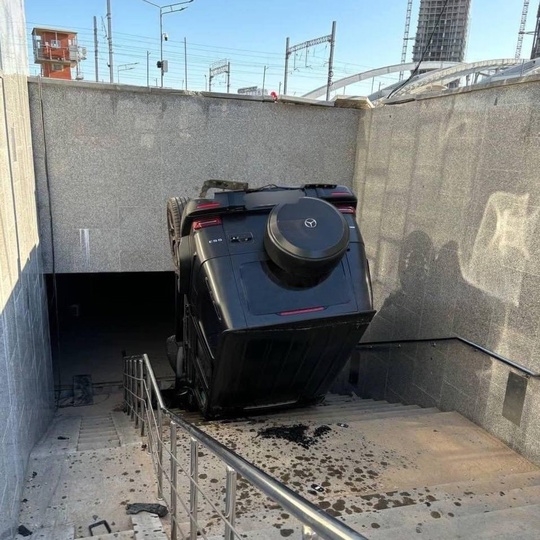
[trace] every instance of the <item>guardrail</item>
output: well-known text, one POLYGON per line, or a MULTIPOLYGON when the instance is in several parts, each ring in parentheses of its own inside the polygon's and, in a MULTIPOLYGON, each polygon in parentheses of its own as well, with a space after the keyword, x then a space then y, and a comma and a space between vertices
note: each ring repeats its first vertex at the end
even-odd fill
POLYGON ((146 436, 156 472, 158 487, 158 498, 163 499, 169 508, 171 519, 171 540, 177 540, 179 534, 183 538, 178 502, 189 520, 189 540, 197 540, 198 536, 208 540, 207 533, 198 520, 198 503, 200 494, 222 522, 225 540, 243 540, 242 534, 236 526, 237 480, 239 474, 250 484, 283 508, 301 523, 303 539, 358 540, 368 540, 364 536, 345 525, 296 493, 207 434, 167 409, 147 355, 124 358, 124 396, 126 412, 140 429, 141 436, 146 436), (219 459, 225 469, 225 507, 221 510, 199 483, 199 451, 201 446, 219 459), (179 463, 177 451, 179 432, 189 437, 189 471, 179 463), (178 472, 182 472, 189 481, 189 501, 183 501, 178 488, 178 472), (168 428, 169 446, 164 436, 168 428), (164 481, 168 483, 168 490, 164 489, 164 481))
POLYGON ((399 346, 405 343, 425 343, 456 340, 477 350, 523 373, 528 377, 536 378, 540 378, 540 373, 532 371, 527 367, 503 356, 480 345, 459 336, 448 336, 450 337, 410 339, 391 340, 368 342, 359 343, 356 347, 357 350, 366 349, 373 349, 379 347, 386 348, 390 346, 399 346))

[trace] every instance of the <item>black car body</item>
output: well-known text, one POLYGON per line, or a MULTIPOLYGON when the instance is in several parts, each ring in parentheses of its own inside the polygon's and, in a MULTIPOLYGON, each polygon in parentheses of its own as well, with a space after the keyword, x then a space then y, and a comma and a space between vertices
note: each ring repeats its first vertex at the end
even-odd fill
POLYGON ((168 219, 171 244, 177 275, 177 322, 175 340, 179 352, 170 354, 179 389, 186 388, 205 416, 210 417, 252 412, 261 409, 309 404, 321 399, 343 367, 374 315, 368 265, 360 232, 355 219, 357 199, 347 187, 335 185, 307 185, 294 188, 270 187, 218 192, 213 197, 189 200, 174 198, 168 202, 168 219))

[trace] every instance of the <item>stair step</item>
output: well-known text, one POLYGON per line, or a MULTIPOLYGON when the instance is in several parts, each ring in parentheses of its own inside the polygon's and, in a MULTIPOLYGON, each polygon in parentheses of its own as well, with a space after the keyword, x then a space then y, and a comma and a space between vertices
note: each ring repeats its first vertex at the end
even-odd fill
POLYGON ((101 535, 88 536, 77 540, 132 540, 136 538, 133 530, 125 531, 113 532, 101 535))
MULTIPOLYGON (((336 416, 342 414, 366 413, 379 410, 392 410, 401 409, 405 406, 394 404, 371 404, 368 406, 356 406, 352 403, 351 406, 335 407, 334 406, 330 407, 320 406, 316 408, 304 409, 299 409, 294 411, 290 411, 287 415, 288 418, 300 418, 318 416, 316 417, 336 416)), ((260 417, 249 417, 256 419, 271 419, 276 416, 282 416, 282 414, 277 415, 273 414, 260 417)), ((413 405, 407 407, 417 407, 419 406, 414 405, 413 405)))
MULTIPOLYGON (((345 409, 326 414, 324 409, 302 414, 278 414, 266 416, 264 418, 258 417, 256 421, 265 420, 269 421, 269 425, 282 423, 291 424, 304 421, 311 421, 320 424, 345 423, 351 424, 357 421, 365 421, 373 419, 390 417, 411 416, 415 416, 419 414, 427 414, 440 413, 440 410, 435 408, 423 409, 416 405, 410 405, 406 406, 386 406, 379 408, 355 410, 345 409)), ((209 426, 222 424, 233 428, 248 425, 256 419, 254 418, 235 421, 219 421, 199 422, 209 426)), ((187 421, 193 421, 188 417, 181 415, 187 421)))
MULTIPOLYGON (((31 540, 74 540, 75 536, 75 526, 70 524, 71 525, 60 525, 53 527, 42 528, 33 530, 31 537, 25 537, 31 540)), ((26 538, 18 534, 14 538, 18 540, 26 538)))
POLYGON ((108 429, 115 429, 114 423, 110 420, 106 422, 94 423, 81 423, 81 429, 84 430, 108 429))
MULTIPOLYGON (((482 495, 474 495, 458 497, 451 496, 441 500, 398 507, 377 510, 349 515, 344 515, 342 519, 352 528, 364 533, 371 530, 374 523, 378 525, 377 529, 384 529, 408 526, 415 527, 419 522, 428 523, 442 517, 455 519, 465 516, 503 510, 509 508, 540 504, 540 489, 537 485, 529 488, 521 488, 482 495)), ((386 503, 387 499, 381 499, 386 503)))
POLYGON ((120 447, 120 443, 118 439, 114 441, 98 442, 86 442, 78 445, 76 451, 81 452, 93 450, 98 450, 110 448, 120 447))
POLYGON ((89 437, 85 438, 80 438, 78 444, 79 449, 82 445, 89 444, 96 444, 115 443, 120 444, 118 437, 89 437))
MULTIPOLYGON (((286 415, 287 421, 291 420, 304 420, 315 419, 319 422, 323 423, 326 419, 339 420, 339 418, 351 418, 357 416, 363 416, 378 413, 386 413, 391 414, 403 411, 417 410, 421 408, 417 405, 399 406, 386 405, 388 406, 382 406, 358 409, 345 407, 335 410, 326 410, 322 408, 312 411, 301 412, 286 415)), ((272 421, 272 416, 267 418, 272 421)))
POLYGON ((111 423, 110 425, 96 426, 90 426, 92 427, 85 426, 81 426, 80 432, 86 432, 107 431, 116 431, 116 427, 111 423))
POLYGON ((351 426, 360 423, 378 419, 403 417, 401 418, 414 418, 418 416, 442 414, 440 410, 436 408, 417 408, 415 409, 409 409, 405 410, 401 409, 394 411, 385 411, 363 415, 352 419, 349 422, 351 426))
POLYGON ((338 401, 354 399, 355 400, 368 402, 366 401, 373 401, 373 399, 371 398, 361 398, 355 395, 349 394, 336 394, 330 393, 325 396, 325 400, 332 401, 338 401))
POLYGON ((141 512, 132 516, 132 519, 136 540, 169 540, 163 528, 162 522, 158 516, 145 512, 141 512))
POLYGON ((118 434, 116 430, 117 429, 106 429, 104 430, 100 429, 97 429, 88 431, 83 430, 79 433, 79 437, 108 437, 112 436, 116 437, 118 434))
POLYGON ((494 478, 484 478, 434 485, 427 487, 402 488, 397 490, 361 495, 355 494, 333 494, 323 493, 324 498, 313 501, 316 505, 323 502, 325 508, 332 508, 335 504, 339 507, 345 503, 342 514, 348 514, 352 512, 371 512, 375 504, 384 507, 385 511, 395 508, 446 500, 457 500, 463 504, 470 500, 470 496, 481 496, 493 493, 508 492, 512 490, 532 488, 540 489, 540 471, 535 471, 501 476, 494 478))
POLYGON ((83 427, 89 427, 105 425, 113 425, 113 421, 111 417, 109 415, 108 417, 92 419, 83 418, 81 425, 83 427))
POLYGON ((470 515, 458 518, 444 517, 433 519, 426 523, 420 522, 414 526, 404 526, 388 529, 371 528, 369 534, 370 540, 420 540, 434 539, 441 540, 454 540, 458 538, 490 539, 525 540, 538 540, 540 528, 540 505, 531 505, 470 515))

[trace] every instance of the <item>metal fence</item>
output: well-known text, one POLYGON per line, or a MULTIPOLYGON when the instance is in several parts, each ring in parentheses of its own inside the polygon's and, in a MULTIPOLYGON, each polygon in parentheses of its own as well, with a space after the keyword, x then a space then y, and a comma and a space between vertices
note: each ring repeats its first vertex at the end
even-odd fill
POLYGON ((225 540, 243 539, 246 531, 238 531, 236 516, 237 502, 237 483, 239 476, 262 494, 270 499, 299 521, 303 539, 343 539, 366 540, 364 536, 329 515, 204 432, 166 408, 148 357, 144 356, 126 357, 124 361, 124 396, 126 411, 147 441, 148 450, 152 456, 157 479, 158 498, 164 501, 169 509, 171 521, 171 539, 188 538, 195 540, 199 537, 209 539, 208 529, 200 523, 198 513, 202 502, 210 508, 221 523, 221 530, 225 540), (224 500, 216 503, 205 488, 201 486, 199 472, 199 455, 203 449, 219 460, 224 472, 224 500), (186 497, 182 497, 181 481, 188 482, 186 497), (182 449, 181 437, 185 437, 186 448, 182 449))

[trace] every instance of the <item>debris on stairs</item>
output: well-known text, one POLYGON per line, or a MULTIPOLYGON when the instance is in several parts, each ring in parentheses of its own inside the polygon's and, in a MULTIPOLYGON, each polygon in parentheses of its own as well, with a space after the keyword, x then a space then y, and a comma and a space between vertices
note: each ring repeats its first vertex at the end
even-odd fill
MULTIPOLYGON (((84 538, 107 540, 117 539, 162 540, 167 538, 168 518, 161 519, 145 512, 135 515, 127 515, 127 505, 135 503, 157 504, 157 486, 151 456, 142 448, 147 439, 141 438, 133 423, 123 411, 123 394, 117 393, 95 404, 82 407, 66 407, 58 410, 47 433, 34 449, 29 460, 28 473, 22 501, 19 522, 33 534, 26 539, 53 540, 69 540, 84 538)), ((20 534, 17 539, 24 539, 20 534)))
MULTIPOLYGON (((532 528, 538 520, 534 515, 540 502, 540 470, 495 438, 457 413, 344 396, 329 396, 324 403, 313 407, 232 420, 206 421, 197 413, 177 411, 227 446, 324 510, 371 539, 410 538, 517 538, 538 539, 540 528, 528 530, 517 517, 521 511, 532 528), (516 521, 499 528, 486 527, 490 535, 483 536, 482 529, 491 513, 497 521, 500 515, 514 516, 516 521), (460 523, 467 524, 472 534, 466 532, 460 523)), ((296 520, 240 479, 237 490, 237 528, 246 538, 263 539, 301 538, 301 528, 296 520)), ((199 452, 199 484, 219 501, 224 468, 206 451, 199 452)), ((199 517, 209 537, 219 537, 223 527, 212 509, 200 502, 199 517)), ((188 455, 186 442, 179 440, 179 456, 188 455)))

